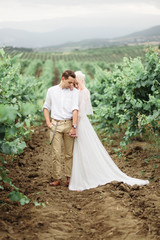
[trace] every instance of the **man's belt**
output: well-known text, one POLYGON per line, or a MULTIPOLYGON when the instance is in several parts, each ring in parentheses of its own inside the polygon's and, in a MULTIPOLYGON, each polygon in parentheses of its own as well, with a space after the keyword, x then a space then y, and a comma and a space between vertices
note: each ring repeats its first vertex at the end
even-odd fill
POLYGON ((69 119, 60 120, 54 119, 53 118, 51 119, 57 122, 62 122, 71 121, 72 119, 73 118, 69 119))

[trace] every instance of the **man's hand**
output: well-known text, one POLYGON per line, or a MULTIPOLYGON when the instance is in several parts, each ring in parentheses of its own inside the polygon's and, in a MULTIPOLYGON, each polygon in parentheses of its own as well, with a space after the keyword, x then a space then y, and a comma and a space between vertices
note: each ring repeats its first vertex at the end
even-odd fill
POLYGON ((48 109, 44 108, 43 112, 44 110, 44 115, 46 122, 47 126, 50 128, 51 128, 53 124, 51 123, 48 109))
POLYGON ((72 127, 69 133, 69 137, 70 136, 75 138, 78 137, 76 129, 75 129, 72 127))
POLYGON ((50 122, 47 122, 47 126, 50 128, 54 125, 50 122))

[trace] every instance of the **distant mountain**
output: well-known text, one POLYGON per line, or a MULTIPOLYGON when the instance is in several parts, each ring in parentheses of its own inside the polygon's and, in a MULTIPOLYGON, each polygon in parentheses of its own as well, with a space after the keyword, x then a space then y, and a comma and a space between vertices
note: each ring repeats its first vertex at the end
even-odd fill
MULTIPOLYGON (((51 32, 39 33, 29 32, 21 30, 7 29, 0 29, 0 47, 5 46, 21 47, 32 48, 37 48, 42 51, 68 51, 74 50, 91 48, 106 47, 116 45, 140 44, 148 42, 153 42, 160 43, 160 25, 148 29, 130 34, 122 37, 115 38, 109 39, 111 38, 103 38, 105 39, 99 38, 95 39, 94 37, 96 32, 98 36, 102 36, 102 32, 105 29, 88 29, 83 28, 83 35, 87 40, 79 41, 77 40, 82 38, 81 29, 59 29, 51 32), (74 42, 69 42, 69 38, 70 40, 72 34, 72 41, 74 42)), ((106 36, 106 31, 105 34, 106 36)))
POLYGON ((160 25, 157 26, 155 26, 151 28, 149 28, 145 30, 133 33, 126 36, 127 38, 127 36, 130 37, 148 37, 146 38, 160 36, 160 25))
POLYGON ((121 37, 112 39, 113 44, 114 43, 133 44, 138 44, 150 42, 160 43, 160 25, 141 31, 137 32, 121 37))
POLYGON ((60 45, 71 41, 76 42, 85 39, 91 39, 95 38, 95 35, 100 36, 107 36, 107 31, 103 28, 92 28, 83 27, 79 28, 60 28, 56 30, 49 32, 42 32, 44 33, 36 32, 30 32, 21 30, 7 29, 0 29, 0 46, 4 45, 7 46, 20 47, 35 48, 39 48, 43 47, 60 45))
POLYGON ((117 46, 132 45, 148 43, 153 44, 159 44, 160 42, 160 25, 141 31, 137 32, 124 36, 118 38, 106 39, 89 39, 77 42, 66 43, 61 45, 53 46, 42 48, 39 50, 44 51, 67 51, 92 48, 106 47, 113 46, 117 46))
POLYGON ((9 29, 0 29, 0 46, 4 46, 3 45, 7 46, 20 47, 33 48, 37 48, 44 47, 50 45, 54 45, 58 43, 62 44, 63 42, 64 44, 64 40, 62 37, 63 36, 63 32, 59 31, 47 32, 43 33, 35 32, 29 32, 21 30, 9 29), (60 40, 61 38, 63 39, 61 40, 60 40))

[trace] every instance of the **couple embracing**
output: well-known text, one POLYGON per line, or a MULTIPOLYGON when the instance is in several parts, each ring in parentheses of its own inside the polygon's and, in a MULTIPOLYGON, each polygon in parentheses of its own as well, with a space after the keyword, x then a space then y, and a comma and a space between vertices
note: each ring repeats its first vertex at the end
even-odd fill
POLYGON ((61 159, 62 153, 62 146, 64 146, 63 148, 65 160, 64 159, 66 181, 65 185, 69 187, 69 190, 74 190, 81 191, 87 189, 94 188, 100 185, 103 185, 113 181, 118 181, 126 183, 130 185, 138 184, 139 185, 144 185, 149 183, 148 180, 144 180, 133 178, 128 176, 119 169, 113 161, 99 139, 90 122, 87 116, 89 114, 93 114, 89 91, 85 86, 85 75, 80 71, 74 72, 70 70, 67 70, 62 73, 61 83, 48 89, 45 102, 43 108, 45 120, 50 130, 50 139, 52 155, 51 156, 53 163, 53 175, 54 181, 50 183, 50 186, 57 186, 61 184, 62 172, 62 163, 61 159), (50 118, 50 110, 51 112, 51 121, 50 118))

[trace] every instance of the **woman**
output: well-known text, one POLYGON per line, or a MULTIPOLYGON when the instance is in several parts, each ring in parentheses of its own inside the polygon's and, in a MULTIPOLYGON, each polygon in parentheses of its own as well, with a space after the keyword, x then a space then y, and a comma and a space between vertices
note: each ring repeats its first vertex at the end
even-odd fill
POLYGON ((78 138, 75 139, 73 155, 73 164, 71 178, 69 186, 69 190, 76 190, 81 191, 87 189, 94 188, 100 185, 103 185, 113 181, 118 181, 126 183, 130 185, 138 184, 139 185, 144 185, 150 182, 147 180, 142 180, 130 177, 125 174, 118 168, 109 155, 103 146, 92 126, 86 114, 93 114, 92 107, 90 99, 90 94, 89 90, 85 86, 85 81, 84 83, 85 75, 80 71, 75 72, 76 78, 75 87, 80 90, 79 95, 80 100, 79 107, 79 121, 77 131, 78 138))

